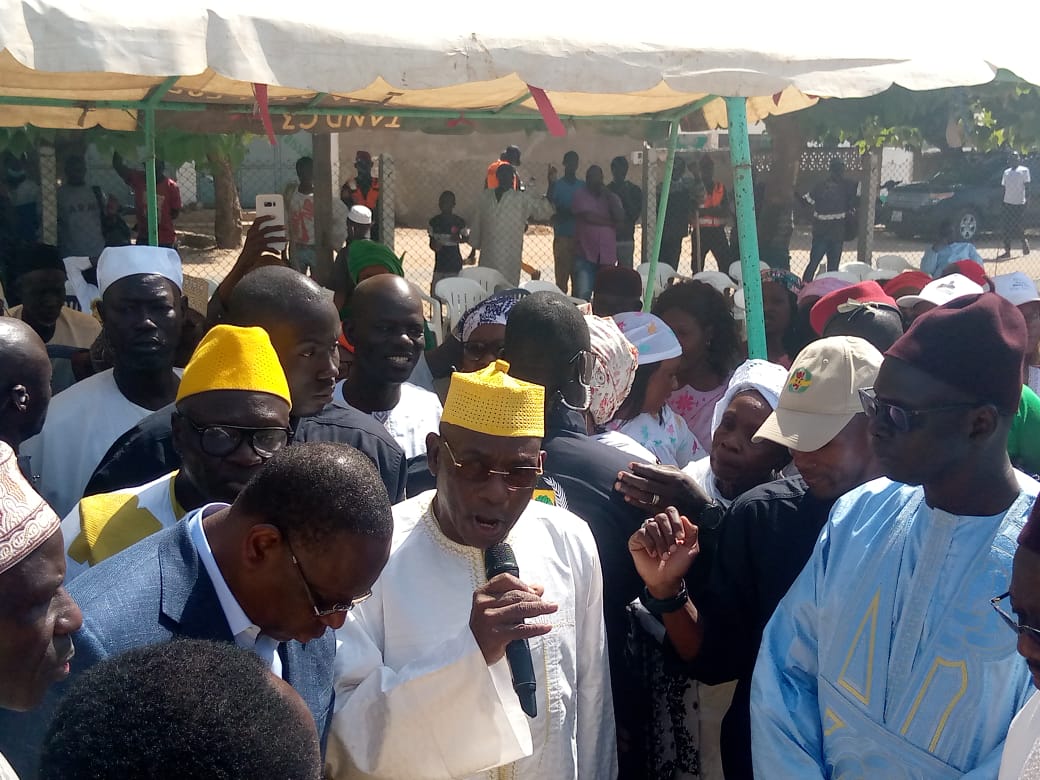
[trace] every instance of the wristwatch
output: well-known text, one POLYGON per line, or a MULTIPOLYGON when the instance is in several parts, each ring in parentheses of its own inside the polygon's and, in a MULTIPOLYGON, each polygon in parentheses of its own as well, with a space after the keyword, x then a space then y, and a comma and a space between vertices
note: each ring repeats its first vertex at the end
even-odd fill
POLYGON ((674 612, 683 608, 688 600, 688 592, 685 582, 683 582, 678 593, 673 597, 666 599, 658 599, 652 596, 649 591, 645 586, 639 598, 643 606, 652 614, 659 617, 664 614, 674 612))
POLYGON ((720 502, 714 500, 702 509, 698 516, 696 525, 701 529, 708 530, 715 530, 720 526, 726 511, 720 502))

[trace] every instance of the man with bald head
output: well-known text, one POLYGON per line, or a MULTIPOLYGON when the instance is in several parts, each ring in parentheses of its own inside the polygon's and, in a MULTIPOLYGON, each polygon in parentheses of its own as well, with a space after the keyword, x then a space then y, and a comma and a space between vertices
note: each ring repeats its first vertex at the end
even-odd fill
POLYGON ((387 273, 362 281, 353 294, 350 318, 345 324, 346 337, 355 348, 355 360, 349 376, 336 386, 334 404, 367 413, 383 424, 408 458, 426 454, 426 435, 438 428, 441 414, 441 405, 436 395, 407 381, 422 354, 425 340, 422 303, 416 288, 403 278, 387 273))
POLYGON ((0 317, 0 441, 8 444, 17 455, 23 441, 39 433, 42 429, 51 397, 51 365, 42 338, 27 324, 11 317, 0 317))
POLYGON ((114 367, 63 390, 55 400, 40 435, 25 443, 25 454, 31 455, 34 474, 38 474, 40 491, 57 513, 67 513, 81 497, 94 469, 115 440, 134 425, 175 399, 180 376, 173 366, 188 303, 181 291, 183 280, 180 257, 174 250, 160 247, 128 246, 107 248, 98 260, 97 277, 101 299, 99 311, 104 327, 104 339, 114 367))
MULTIPOLYGON (((329 404, 338 370, 336 344, 340 331, 338 315, 326 292, 311 279, 287 267, 265 266, 249 272, 231 291, 224 321, 239 327, 261 327, 266 331, 288 381, 292 406, 290 425, 294 431, 293 442, 328 441, 349 444, 367 455, 376 465, 392 501, 404 496, 406 465, 404 455, 386 430, 367 414, 329 404)), ((171 419, 174 408, 172 404, 137 425, 112 446, 87 486, 86 495, 111 492, 150 482, 180 467, 181 460, 174 446, 171 419)))

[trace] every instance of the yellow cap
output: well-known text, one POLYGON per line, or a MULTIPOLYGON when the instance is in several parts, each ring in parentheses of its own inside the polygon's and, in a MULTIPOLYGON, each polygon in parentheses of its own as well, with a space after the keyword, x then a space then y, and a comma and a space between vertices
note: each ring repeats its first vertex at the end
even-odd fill
POLYGON ((220 390, 236 390, 268 393, 291 403, 289 388, 283 369, 266 331, 258 327, 239 327, 227 325, 217 325, 208 332, 198 345, 184 371, 176 397, 176 401, 204 392, 220 390))
POLYGON ((494 436, 518 438, 525 437, 543 438, 544 434, 544 390, 542 386, 516 379, 508 375, 509 363, 503 360, 498 360, 485 368, 471 373, 453 373, 440 421, 470 430, 494 436))

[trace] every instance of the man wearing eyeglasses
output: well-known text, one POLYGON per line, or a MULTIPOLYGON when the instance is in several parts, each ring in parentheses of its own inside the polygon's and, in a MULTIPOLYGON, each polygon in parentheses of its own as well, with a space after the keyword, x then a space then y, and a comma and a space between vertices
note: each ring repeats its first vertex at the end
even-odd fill
POLYGON ((358 608, 339 632, 336 666, 337 713, 334 719, 329 776, 459 780, 495 775, 520 780, 574 778, 608 780, 616 775, 614 733, 602 610, 602 580, 595 543, 586 525, 569 512, 531 499, 543 468, 544 388, 508 376, 508 363, 500 360, 474 373, 453 373, 438 433, 428 434, 427 449, 437 488, 395 506, 393 553, 369 600, 358 608), (507 644, 527 641, 535 685, 535 713, 523 708, 512 681, 514 657, 506 658, 507 644), (484 551, 504 542, 512 549, 519 573, 488 576, 484 551))
POLYGON ((289 386, 269 337, 263 329, 217 325, 203 338, 184 371, 172 420, 173 443, 181 461, 180 469, 137 487, 83 498, 63 521, 67 556, 67 579, 72 579, 86 569, 117 553, 156 531, 172 526, 188 512, 215 501, 232 502, 252 476, 272 456, 289 442, 291 398, 289 386))
POLYGON ((808 562, 765 628, 752 683, 752 751, 756 777, 824 777, 947 778, 996 776, 1009 724, 1030 694, 1029 674, 1015 652, 1015 640, 988 601, 1007 586, 1017 538, 1040 484, 1012 468, 1006 451, 1008 433, 1019 404, 1027 325, 1015 306, 992 293, 964 296, 922 315, 886 353, 873 388, 860 391, 874 453, 885 476, 839 498, 808 562))
MULTIPOLYGON (((1040 689, 1040 587, 1040 508, 1035 505, 1018 539, 1019 546, 1015 554, 1009 590, 991 600, 992 605, 1003 621, 1018 637, 1018 651, 1025 660, 1031 674, 1033 686, 1040 689)), ((1008 732, 1000 767, 999 780, 1040 777, 1040 691, 1034 690, 1028 702, 1016 716, 1008 732)))
MULTIPOLYGON (((333 706, 334 630, 342 626, 349 611, 368 596, 389 555, 393 523, 389 501, 371 460, 349 446, 330 443, 304 443, 281 449, 253 476, 232 505, 213 503, 196 510, 178 524, 154 534, 83 573, 68 587, 85 614, 83 626, 73 637, 77 652, 71 663, 72 678, 102 660, 129 649, 184 638, 232 642, 259 655, 276 675, 296 689, 312 714, 324 746, 333 706)), ((53 694, 37 712, 3 720, 0 730, 0 752, 12 747, 21 755, 37 753, 60 693, 53 694)))

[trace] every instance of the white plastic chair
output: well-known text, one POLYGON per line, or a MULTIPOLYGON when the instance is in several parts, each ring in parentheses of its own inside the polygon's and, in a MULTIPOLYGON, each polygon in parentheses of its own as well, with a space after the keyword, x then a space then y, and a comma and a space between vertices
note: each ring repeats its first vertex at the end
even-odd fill
POLYGON ((839 270, 843 272, 855 275, 858 281, 864 280, 874 269, 870 264, 859 262, 851 262, 840 266, 839 270))
MULTIPOLYGON (((678 275, 676 269, 668 264, 658 262, 654 283, 653 296, 655 298, 669 286, 669 279, 678 275)), ((642 283, 644 294, 646 290, 647 280, 650 268, 650 263, 643 263, 638 266, 637 270, 642 278, 642 283)))
POLYGON ((901 272, 894 269, 882 268, 877 268, 867 275, 866 279, 876 281, 882 284, 898 276, 901 272))
POLYGON ((452 329, 467 310, 489 296, 483 287, 473 279, 456 277, 443 279, 437 282, 434 291, 435 297, 441 299, 448 309, 448 318, 447 329, 452 329))
MULTIPOLYGON (((734 280, 740 286, 743 282, 743 270, 741 261, 738 260, 730 264, 728 271, 728 276, 734 280)), ((765 270, 770 267, 767 263, 760 261, 759 266, 761 270, 765 270)))
POLYGON ((461 269, 459 277, 477 282, 489 296, 500 290, 510 289, 514 286, 496 269, 488 267, 473 266, 461 269))
POLYGON ((709 285, 720 292, 724 294, 729 290, 735 290, 738 284, 727 274, 720 271, 709 271, 700 271, 692 277, 693 281, 701 282, 709 285))
POLYGON ((434 335, 435 341, 438 346, 444 341, 445 334, 443 316, 443 310, 445 305, 443 301, 427 294, 414 282, 409 282, 424 304, 424 317, 425 315, 425 307, 429 308, 430 314, 426 318, 434 335))
POLYGON ((913 270, 914 266, 901 255, 891 254, 887 254, 881 256, 876 259, 876 265, 878 269, 885 269, 894 270, 898 272, 902 272, 908 270, 913 270))
POLYGON ((566 296, 566 294, 556 285, 548 280, 532 279, 522 283, 520 287, 532 293, 539 292, 551 292, 566 296))
POLYGON ((835 278, 849 283, 850 284, 856 284, 863 280, 856 274, 855 274, 840 270, 838 271, 827 271, 817 274, 814 278, 818 280, 822 278, 835 278))

